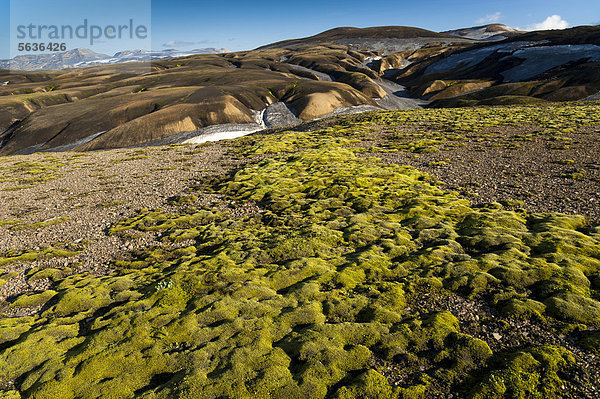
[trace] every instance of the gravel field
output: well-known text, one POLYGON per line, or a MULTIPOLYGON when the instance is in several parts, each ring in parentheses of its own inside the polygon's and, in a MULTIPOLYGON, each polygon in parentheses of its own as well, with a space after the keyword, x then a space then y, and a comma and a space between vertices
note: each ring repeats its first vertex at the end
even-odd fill
MULTIPOLYGON (((429 173, 445 184, 446 188, 457 191, 474 204, 505 201, 509 207, 519 207, 534 212, 554 212, 584 215, 594 224, 600 223, 600 129, 596 128, 583 133, 565 133, 568 146, 540 136, 524 141, 520 139, 536 129, 524 127, 520 128, 506 127, 501 130, 496 129, 483 141, 480 133, 470 135, 462 147, 447 147, 442 151, 415 155, 404 152, 374 154, 391 163, 413 166, 429 173)), ((386 136, 378 136, 371 145, 379 145, 386 136)))
MULTIPOLYGON (((42 267, 69 267, 73 273, 86 272, 101 275, 110 272, 109 262, 124 254, 156 243, 152 234, 131 242, 106 234, 112 224, 132 216, 139 209, 154 209, 173 210, 168 199, 183 194, 196 178, 209 175, 223 175, 232 168, 232 162, 223 159, 223 148, 219 143, 196 150, 191 146, 112 150, 86 153, 49 153, 0 158, 0 168, 2 175, 0 182, 0 253, 9 250, 37 250, 61 244, 84 243, 84 251, 68 259, 54 258, 24 263, 11 263, 0 267, 6 273, 17 273, 17 277, 0 287, 0 300, 25 292, 47 288, 50 283, 48 279, 27 280, 26 275, 32 269, 42 267), (56 170, 40 172, 37 176, 52 173, 49 180, 29 185, 19 185, 18 181, 34 162, 56 170)), ((215 199, 207 195, 200 203, 212 203, 215 199)))

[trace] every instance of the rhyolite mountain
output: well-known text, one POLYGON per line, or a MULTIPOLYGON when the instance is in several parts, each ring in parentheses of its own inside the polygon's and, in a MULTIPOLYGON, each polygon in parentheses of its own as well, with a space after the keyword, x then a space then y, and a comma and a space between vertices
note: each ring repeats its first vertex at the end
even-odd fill
POLYGON ((439 33, 419 28, 402 26, 385 26, 366 28, 345 27, 335 28, 310 37, 281 41, 263 46, 258 49, 281 48, 287 48, 302 45, 321 43, 333 43, 348 46, 354 49, 366 49, 374 51, 396 52, 417 49, 432 43, 443 45, 450 45, 456 43, 468 43, 473 41, 445 33, 439 33))
POLYGON ((513 37, 526 32, 501 24, 489 24, 487 25, 479 26, 454 30, 446 31, 442 33, 454 36, 477 40, 498 41, 513 37))
POLYGON ((433 101, 430 106, 458 106, 535 103, 547 101, 568 101, 585 99, 600 92, 600 26, 583 26, 564 30, 539 31, 516 34, 503 41, 483 44, 479 43, 469 48, 457 49, 450 48, 442 54, 420 57, 408 67, 396 73, 392 79, 409 87, 413 96, 433 101))
MULTIPOLYGON (((337 113, 425 106, 449 106, 523 103, 588 99, 600 91, 600 26, 581 27, 560 31, 546 31, 522 33, 488 25, 484 30, 510 32, 510 37, 501 41, 477 40, 469 37, 469 32, 439 33, 408 27, 336 28, 311 37, 274 43, 256 50, 221 54, 199 54, 181 58, 153 61, 151 72, 139 70, 139 63, 114 64, 59 71, 0 72, 0 80, 9 82, 0 88, 0 155, 39 151, 84 150, 182 142, 202 134, 203 129, 216 126, 228 130, 260 129, 319 118, 337 113)), ((476 26, 472 32, 484 29, 476 26)))

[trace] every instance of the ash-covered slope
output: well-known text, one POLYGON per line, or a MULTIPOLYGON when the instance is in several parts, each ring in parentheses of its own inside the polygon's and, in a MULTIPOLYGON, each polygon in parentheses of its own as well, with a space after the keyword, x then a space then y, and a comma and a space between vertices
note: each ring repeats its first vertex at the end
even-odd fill
POLYGON ((328 42, 337 44, 350 46, 354 48, 376 51, 394 52, 418 49, 432 43, 445 44, 470 42, 470 40, 461 38, 443 33, 439 33, 419 28, 402 26, 385 26, 365 28, 345 27, 335 28, 309 37, 282 41, 261 47, 259 49, 284 48, 302 45, 328 42))
MULTIPOLYGON (((101 66, 63 71, 0 74, 0 81, 9 81, 8 85, 0 87, 0 155, 57 149, 87 150, 122 147, 158 142, 173 136, 184 141, 202 133, 204 128, 215 125, 224 125, 245 131, 271 125, 273 121, 308 120, 345 111, 350 107, 367 110, 414 107, 419 104, 403 97, 402 87, 392 83, 383 83, 379 73, 368 67, 369 61, 380 57, 379 53, 349 50, 347 46, 325 45, 300 46, 293 49, 274 49, 225 54, 210 54, 153 62, 152 73, 138 74, 136 63, 101 66), (275 108, 286 112, 273 116, 275 108)), ((396 62, 390 58, 388 64, 396 62)))
POLYGON ((396 74, 395 80, 410 87, 413 95, 435 101, 433 105, 450 106, 462 105, 520 103, 575 100, 583 99, 600 92, 600 26, 585 26, 559 31, 540 31, 521 34, 500 42, 480 44, 467 49, 454 49, 432 57, 422 57, 408 67, 396 74))

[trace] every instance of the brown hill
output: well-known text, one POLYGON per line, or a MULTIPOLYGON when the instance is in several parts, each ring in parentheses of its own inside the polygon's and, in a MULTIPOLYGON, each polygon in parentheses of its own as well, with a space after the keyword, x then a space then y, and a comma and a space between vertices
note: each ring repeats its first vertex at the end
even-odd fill
POLYGON ((439 54, 416 58, 412 64, 395 75, 396 82, 409 87, 412 95, 434 101, 431 106, 465 106, 495 104, 511 104, 534 103, 542 101, 568 101, 584 99, 600 92, 600 26, 584 26, 564 30, 542 31, 524 33, 500 42, 478 44, 468 48, 454 48, 439 54))
POLYGON ((380 75, 363 65, 367 57, 374 57, 374 53, 353 51, 343 46, 322 45, 285 49, 266 50, 223 54, 198 55, 180 59, 155 62, 149 74, 135 74, 135 64, 122 64, 73 70, 16 74, 0 72, 0 80, 9 82, 8 86, 0 86, 0 155, 35 150, 42 151, 79 142, 77 149, 94 149, 130 146, 161 139, 178 133, 194 131, 207 126, 229 123, 240 124, 256 123, 257 113, 269 105, 280 102, 287 103, 301 119, 311 119, 331 113, 338 108, 362 105, 378 106, 374 99, 385 97, 386 93, 376 82, 380 75))
POLYGON ((339 40, 364 38, 379 39, 406 39, 425 38, 448 39, 456 39, 456 37, 451 35, 431 31, 419 28, 402 26, 384 26, 380 27, 361 28, 351 27, 342 27, 331 29, 313 36, 302 38, 281 41, 260 47, 259 49, 296 46, 304 44, 330 42, 335 42, 339 40))
POLYGON ((536 31, 525 33, 517 37, 513 37, 508 41, 532 41, 536 42, 547 41, 549 44, 556 45, 591 44, 600 45, 600 25, 596 25, 592 26, 580 26, 568 29, 560 30, 552 30, 536 31))

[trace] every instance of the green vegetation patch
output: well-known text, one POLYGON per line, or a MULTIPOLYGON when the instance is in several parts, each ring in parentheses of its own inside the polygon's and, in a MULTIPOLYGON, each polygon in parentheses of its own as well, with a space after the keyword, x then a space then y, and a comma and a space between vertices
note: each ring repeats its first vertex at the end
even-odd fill
POLYGON ((81 245, 57 245, 55 246, 37 250, 9 250, 0 252, 0 265, 11 263, 16 263, 31 262, 42 259, 68 257, 74 256, 82 251, 81 245))
MULTIPOLYGON (((583 217, 507 210, 500 204, 476 207, 437 186, 429 176, 411 167, 388 165, 354 147, 362 129, 373 124, 363 118, 393 118, 392 112, 360 116, 358 124, 338 125, 319 131, 248 137, 231 143, 230 151, 237 156, 255 158, 228 176, 198 182, 195 190, 220 194, 236 210, 186 207, 174 213, 146 209, 110 228, 111 235, 126 236, 149 231, 159 235, 160 244, 114 261, 115 272, 109 276, 76 275, 65 277, 54 275, 53 292, 15 298, 23 304, 47 302, 40 316, 0 320, 5 349, 0 355, 0 386, 14 385, 25 397, 272 398, 425 398, 452 392, 458 397, 483 398, 560 397, 565 370, 573 365, 572 355, 564 348, 540 345, 493 352, 487 342, 465 333, 452 312, 417 310, 423 292, 454 293, 484 301, 509 317, 538 321, 555 320, 597 328, 599 323, 600 228, 590 226, 583 217), (245 213, 243 204, 253 204, 254 211, 245 213)), ((175 205, 196 201, 193 194, 171 199, 175 205)))
POLYGON ((51 180, 58 178, 62 176, 58 171, 66 162, 57 157, 46 157, 35 161, 23 161, 17 162, 9 166, 0 167, 0 171, 5 175, 4 181, 9 181, 17 183, 16 186, 5 189, 9 191, 14 190, 18 190, 30 187, 51 180))
POLYGON ((60 224, 69 220, 69 217, 56 217, 39 222, 31 223, 18 223, 13 225, 9 229, 14 231, 23 230, 33 230, 42 228, 53 225, 60 224))

